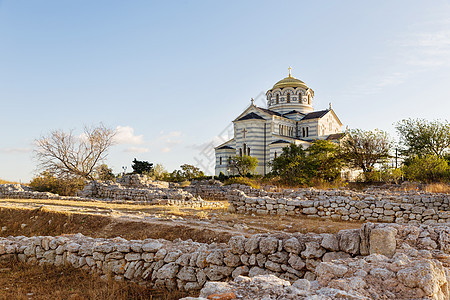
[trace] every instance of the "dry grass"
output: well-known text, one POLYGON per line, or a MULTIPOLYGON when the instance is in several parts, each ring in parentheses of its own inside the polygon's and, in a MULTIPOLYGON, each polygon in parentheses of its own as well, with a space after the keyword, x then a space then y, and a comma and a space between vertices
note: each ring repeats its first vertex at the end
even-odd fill
POLYGON ((77 300, 86 299, 106 300, 112 299, 116 300, 135 299, 178 299, 186 295, 176 291, 171 292, 152 289, 148 287, 142 286, 129 282, 118 282, 111 279, 107 281, 103 281, 96 275, 90 274, 82 270, 66 267, 42 266, 30 265, 13 261, 2 261, 0 264, 0 300, 13 299, 56 299, 54 300, 65 299, 77 300))
POLYGON ((433 183, 431 184, 427 184, 424 188, 425 191, 431 193, 450 193, 450 186, 449 184, 441 183, 433 183))
POLYGON ((0 178, 0 184, 18 184, 18 182, 16 182, 4 180, 0 178))
POLYGON ((229 233, 218 233, 211 229, 182 225, 164 221, 149 223, 141 221, 130 221, 112 218, 108 216, 85 214, 59 212, 46 209, 10 208, 4 208, 0 207, 0 226, 2 229, 0 236, 5 237, 11 235, 15 236, 20 235, 28 236, 41 235, 46 235, 53 236, 65 234, 74 234, 79 233, 96 238, 113 238, 119 236, 129 240, 133 239, 162 238, 169 240, 180 238, 184 240, 191 239, 195 241, 208 243, 217 242, 227 242, 232 235, 229 233))

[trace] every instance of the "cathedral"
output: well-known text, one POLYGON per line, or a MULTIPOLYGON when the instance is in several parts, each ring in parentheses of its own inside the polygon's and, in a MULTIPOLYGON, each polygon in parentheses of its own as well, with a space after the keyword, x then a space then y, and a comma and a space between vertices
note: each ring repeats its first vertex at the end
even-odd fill
POLYGON ((233 156, 251 155, 257 158, 259 163, 256 169, 257 174, 265 175, 271 171, 269 162, 282 153, 282 149, 292 143, 303 146, 305 150, 313 140, 320 139, 330 140, 336 142, 343 136, 342 129, 342 124, 330 105, 329 109, 313 111, 314 91, 302 81, 291 76, 291 68, 289 68, 289 76, 276 83, 266 94, 267 102, 267 108, 257 107, 252 99, 250 106, 233 121, 234 129, 234 137, 228 141, 216 147, 215 152, 216 161, 215 168, 215 175, 222 173, 226 175, 232 175, 234 171, 229 168, 229 159, 233 156))

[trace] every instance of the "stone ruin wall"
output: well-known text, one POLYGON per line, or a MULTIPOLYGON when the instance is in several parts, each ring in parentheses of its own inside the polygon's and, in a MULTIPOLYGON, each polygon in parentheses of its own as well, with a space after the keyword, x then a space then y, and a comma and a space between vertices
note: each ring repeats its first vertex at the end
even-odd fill
POLYGON ((226 203, 218 201, 205 201, 200 198, 196 198, 190 193, 180 189, 152 188, 132 188, 124 187, 119 184, 115 184, 102 182, 90 182, 83 191, 78 192, 78 196, 61 196, 46 192, 37 192, 26 186, 18 184, 6 184, 0 185, 0 198, 7 199, 41 199, 60 200, 83 201, 94 201, 98 200, 110 203, 123 203, 149 205, 164 205, 184 207, 197 208, 209 207, 210 208, 224 208, 226 203))
POLYGON ((414 288, 422 288, 422 293, 432 293, 424 287, 407 282, 409 277, 401 273, 413 272, 416 277, 413 261, 422 263, 425 257, 428 262, 427 272, 439 270, 444 279, 440 278, 432 292, 448 294, 448 285, 450 278, 450 226, 381 224, 366 223, 359 229, 343 230, 336 234, 284 234, 257 234, 249 237, 233 236, 227 244, 206 244, 189 241, 143 240, 126 240, 122 238, 107 239, 86 237, 80 234, 53 237, 47 236, 0 238, 0 259, 15 259, 32 264, 48 264, 56 266, 66 265, 98 273, 105 278, 110 275, 117 280, 130 280, 160 288, 194 291, 201 289, 207 281, 223 281, 243 275, 252 277, 258 275, 271 274, 292 283, 304 278, 326 287, 334 277, 342 277, 347 274, 352 278, 356 276, 368 280, 372 277, 376 279, 394 279, 414 288))
POLYGON ((450 222, 450 195, 444 194, 409 192, 395 192, 378 190, 362 192, 357 192, 346 190, 321 190, 309 189, 287 190, 280 192, 267 192, 263 190, 257 190, 247 187, 240 186, 228 193, 228 200, 230 204, 229 211, 245 214, 276 215, 302 216, 310 218, 316 218, 329 219, 337 221, 358 221, 408 223, 443 223, 450 222))

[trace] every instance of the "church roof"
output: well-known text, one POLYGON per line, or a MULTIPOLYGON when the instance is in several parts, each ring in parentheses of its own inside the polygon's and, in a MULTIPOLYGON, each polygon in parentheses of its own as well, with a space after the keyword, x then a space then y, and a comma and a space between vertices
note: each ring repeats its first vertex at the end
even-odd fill
POLYGON ((326 109, 328 110, 317 111, 309 113, 303 118, 301 119, 303 120, 312 119, 321 118, 331 110, 326 109))
POLYGON ((258 119, 265 120, 264 118, 253 112, 250 113, 242 117, 235 121, 238 121, 254 119, 258 119))
POLYGON ((283 114, 283 116, 291 114, 300 114, 304 115, 304 114, 296 110, 293 110, 289 112, 283 114))
POLYGON ((284 143, 290 144, 291 142, 284 140, 280 140, 282 139, 275 141, 270 144, 286 144, 284 143))
POLYGON ((233 147, 225 145, 226 146, 219 147, 215 149, 219 150, 226 149, 235 150, 233 147))
POLYGON ((260 107, 256 107, 259 109, 271 115, 282 116, 280 113, 264 108, 260 107))
POLYGON ((327 137, 326 140, 338 140, 342 138, 345 134, 346 133, 335 133, 337 134, 332 134, 327 137))

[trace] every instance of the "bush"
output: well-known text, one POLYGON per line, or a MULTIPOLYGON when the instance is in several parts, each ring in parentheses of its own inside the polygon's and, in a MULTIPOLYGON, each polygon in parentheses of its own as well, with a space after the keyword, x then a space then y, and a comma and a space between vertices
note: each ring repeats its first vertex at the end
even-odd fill
POLYGON ((435 155, 428 155, 423 157, 415 157, 409 160, 407 164, 404 167, 404 172, 405 176, 408 180, 426 182, 431 182, 448 181, 450 172, 448 164, 446 160, 435 155))
POLYGON ((74 196, 78 190, 82 190, 85 185, 85 180, 80 178, 58 178, 49 172, 45 171, 38 176, 32 179, 29 186, 35 191, 44 192, 48 192, 61 195, 62 196, 74 196))
POLYGON ((256 181, 252 179, 245 177, 235 177, 225 180, 224 185, 239 184, 246 185, 256 189, 258 189, 260 188, 260 184, 256 181))

